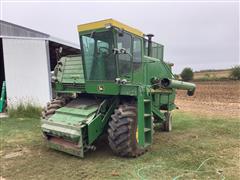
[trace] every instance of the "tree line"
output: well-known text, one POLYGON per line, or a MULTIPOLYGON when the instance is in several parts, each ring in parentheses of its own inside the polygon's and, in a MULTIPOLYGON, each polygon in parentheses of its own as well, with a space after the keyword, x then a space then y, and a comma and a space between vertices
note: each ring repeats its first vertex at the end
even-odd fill
MULTIPOLYGON (((194 73, 192 68, 188 67, 184 68, 180 74, 180 75, 175 74, 175 78, 178 79, 180 79, 180 76, 183 81, 189 81, 193 80, 194 76, 194 73)), ((236 80, 240 80, 240 65, 235 65, 237 66, 232 67, 230 72, 229 79, 236 80)))

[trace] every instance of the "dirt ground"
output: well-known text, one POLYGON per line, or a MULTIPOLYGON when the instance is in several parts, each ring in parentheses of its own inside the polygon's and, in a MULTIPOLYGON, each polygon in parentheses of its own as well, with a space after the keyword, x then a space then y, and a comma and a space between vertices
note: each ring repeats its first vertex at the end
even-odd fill
POLYGON ((194 96, 191 97, 187 96, 185 91, 178 91, 177 94, 176 104, 182 112, 183 111, 188 112, 192 112, 198 114, 204 114, 204 116, 216 116, 220 117, 222 116, 232 118, 236 118, 240 117, 240 81, 210 81, 206 82, 195 82, 197 88, 194 96))

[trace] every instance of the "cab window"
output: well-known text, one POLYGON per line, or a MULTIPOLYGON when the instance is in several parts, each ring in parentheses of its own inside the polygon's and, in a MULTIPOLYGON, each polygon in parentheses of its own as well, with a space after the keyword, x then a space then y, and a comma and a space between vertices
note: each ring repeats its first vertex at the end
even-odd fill
POLYGON ((141 58, 142 54, 141 41, 139 38, 135 37, 133 39, 133 70, 134 70, 138 69, 141 65, 141 58))

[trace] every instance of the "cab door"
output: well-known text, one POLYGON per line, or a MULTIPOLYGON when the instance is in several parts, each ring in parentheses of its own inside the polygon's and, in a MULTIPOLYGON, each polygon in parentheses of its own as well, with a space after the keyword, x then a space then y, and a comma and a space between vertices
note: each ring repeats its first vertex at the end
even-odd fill
POLYGON ((132 77, 132 81, 136 83, 142 83, 143 81, 144 76, 142 63, 143 53, 143 42, 141 38, 139 37, 133 36, 133 40, 132 42, 133 46, 132 55, 132 72, 133 70, 132 77))
POLYGON ((118 33, 117 38, 117 48, 120 49, 124 48, 126 51, 127 52, 123 54, 123 53, 118 54, 118 74, 120 78, 123 78, 127 80, 128 81, 132 81, 132 39, 131 35, 126 32, 122 33, 118 33))

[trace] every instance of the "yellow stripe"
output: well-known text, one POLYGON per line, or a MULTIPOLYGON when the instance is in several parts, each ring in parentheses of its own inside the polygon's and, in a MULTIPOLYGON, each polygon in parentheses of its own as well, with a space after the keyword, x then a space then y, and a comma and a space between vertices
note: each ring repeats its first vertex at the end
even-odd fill
POLYGON ((115 20, 111 19, 108 19, 100 21, 84 24, 78 25, 78 32, 80 32, 92 30, 103 28, 107 27, 105 26, 111 24, 111 26, 112 26, 116 27, 120 29, 124 29, 124 30, 139 36, 143 37, 144 33, 139 30, 126 25, 115 20))

